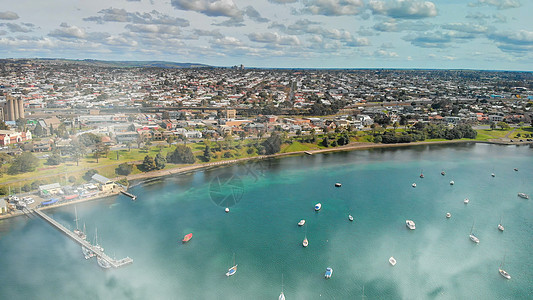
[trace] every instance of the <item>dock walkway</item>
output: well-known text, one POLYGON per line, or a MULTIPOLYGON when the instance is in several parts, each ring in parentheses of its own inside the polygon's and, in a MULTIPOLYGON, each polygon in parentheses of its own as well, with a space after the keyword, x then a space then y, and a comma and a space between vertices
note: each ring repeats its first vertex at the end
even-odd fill
POLYGON ((117 268, 128 264, 133 263, 133 259, 128 257, 118 260, 112 259, 102 251, 85 240, 79 237, 78 235, 66 228, 58 222, 53 219, 47 215, 43 212, 36 208, 32 211, 50 224, 82 246, 85 247, 94 253, 99 257, 103 259, 108 262, 112 267, 117 268))

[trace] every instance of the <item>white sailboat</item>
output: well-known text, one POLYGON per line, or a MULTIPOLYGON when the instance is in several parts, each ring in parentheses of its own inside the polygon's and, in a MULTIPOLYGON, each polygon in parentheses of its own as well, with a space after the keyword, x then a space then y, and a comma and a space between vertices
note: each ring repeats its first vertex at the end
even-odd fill
POLYGON ((237 270, 237 264, 235 264, 235 253, 233 253, 233 267, 229 268, 227 273, 226 274, 227 277, 231 276, 235 274, 237 270))
POLYGON ((75 216, 76 228, 73 232, 81 238, 85 240, 86 238, 86 234, 84 232, 79 229, 78 222, 77 210, 75 206, 75 216))
POLYGON ((474 223, 473 223, 469 236, 470 239, 477 244, 481 241, 472 233, 474 227, 474 223))
POLYGON ((502 218, 500 218, 500 222, 497 227, 499 227, 497 228, 501 231, 504 231, 504 226, 502 224, 502 218))
POLYGON ((502 262, 499 267, 499 272, 503 277, 507 279, 511 279, 511 277, 509 273, 507 273, 504 269, 503 271, 503 267, 505 259, 505 254, 502 262))
POLYGON ((283 273, 282 275, 282 289, 280 294, 278 300, 285 300, 285 298, 283 290, 283 273))
POLYGON ((102 252, 104 252, 104 248, 100 245, 98 244, 97 233, 97 227, 95 230, 95 243, 94 248, 102 252))

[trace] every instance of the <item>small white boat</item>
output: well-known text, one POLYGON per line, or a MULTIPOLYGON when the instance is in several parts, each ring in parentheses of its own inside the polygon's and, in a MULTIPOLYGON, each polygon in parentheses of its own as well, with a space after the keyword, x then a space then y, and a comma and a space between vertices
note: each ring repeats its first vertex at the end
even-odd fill
POLYGON ((340 187, 343 185, 341 183, 337 182, 336 184, 335 182, 335 187, 340 187))
POLYGON ((314 210, 317 211, 319 211, 321 208, 321 203, 316 203, 318 204, 315 204, 314 210))
POLYGON ((499 267, 499 272, 503 277, 507 279, 511 279, 511 278, 510 274, 506 272, 506 271, 502 269, 504 264, 505 256, 504 257, 504 258, 502 262, 499 267))
POLYGON ((225 209, 226 214, 227 213, 231 212, 230 211, 230 210, 227 206, 225 209))
POLYGON ((106 260, 103 258, 99 256, 98 258, 97 256, 97 262, 99 266, 105 269, 107 269, 111 268, 111 264, 106 260))
POLYGON ((298 226, 303 226, 305 224, 306 220, 304 219, 303 219, 298 222, 298 226))
POLYGON ((500 221, 497 227, 500 231, 504 231, 504 226, 502 224, 502 218, 500 218, 500 221))
POLYGON ((474 223, 473 223, 469 236, 470 240, 476 243, 477 244, 481 241, 472 233, 474 225, 474 223))
POLYGON ((494 177, 495 177, 495 173, 492 173, 491 176, 494 177))
POLYGON ((389 263, 393 266, 397 265, 396 264, 396 260, 395 258, 391 256, 389 259, 389 263))
POLYGON ((349 221, 353 221, 354 219, 352 215, 349 215, 348 217, 349 221))
POLYGON ((416 229, 415 222, 411 220, 406 220, 406 226, 411 230, 412 230, 416 229))
POLYGON ((518 193, 518 196, 525 199, 529 199, 529 195, 528 195, 524 193, 518 193))
POLYGON ((309 242, 308 243, 308 239, 305 237, 302 243, 303 247, 307 247, 309 242))
POLYGON ((465 198, 463 202, 465 203, 463 204, 468 204, 469 203, 469 199, 467 198, 465 198))
POLYGON ((450 185, 454 185, 454 181, 452 181, 454 180, 450 181, 450 185))
POLYGON ((283 273, 282 275, 282 290, 279 296, 278 300, 285 300, 285 298, 283 290, 283 273))
POLYGON ((416 187, 416 183, 413 183, 412 186, 414 189, 416 187))
POLYGON ((446 218, 451 218, 451 213, 447 212, 449 213, 446 213, 446 218))
POLYGON ((326 280, 327 278, 331 278, 332 274, 333 271, 331 267, 329 267, 326 269, 325 276, 326 280))

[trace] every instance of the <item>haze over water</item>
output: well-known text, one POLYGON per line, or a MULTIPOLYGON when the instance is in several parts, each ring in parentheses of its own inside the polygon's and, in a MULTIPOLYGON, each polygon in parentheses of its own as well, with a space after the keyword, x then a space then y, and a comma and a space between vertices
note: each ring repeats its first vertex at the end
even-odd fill
MULTIPOLYGON (((0 299, 278 299, 283 273, 286 299, 356 299, 361 297, 363 285, 367 299, 524 299, 533 297, 533 258, 529 255, 533 241, 533 201, 517 197, 518 191, 533 195, 533 148, 525 146, 503 146, 480 144, 457 144, 368 150, 283 158, 207 170, 165 178, 135 186, 129 190, 139 198, 135 203, 124 195, 76 205, 81 227, 84 222, 91 241, 97 226, 99 241, 109 256, 134 258, 134 264, 112 270, 102 270, 94 259, 85 260, 78 245, 40 219, 18 218, 0 221, 0 299), (505 269, 513 278, 507 281, 497 272, 505 254, 505 269), (237 274, 228 278, 223 274, 233 265, 233 252, 238 266, 237 274), (215 204, 229 199, 237 201, 228 215, 223 212, 227 203, 215 204), (472 224, 480 242, 477 246, 468 237, 472 224), (415 220, 417 229, 412 232, 405 227, 405 219, 415 220), (333 267, 333 278, 324 280, 325 267, 333 267), (180 240, 189 232, 195 234, 189 243, 183 245, 180 240), (394 256, 398 263, 393 268, 388 262, 389 256, 394 256), (312 209, 317 202, 322 202, 322 210, 317 213, 312 209), (301 243, 306 233, 310 246, 304 249, 301 243), (296 226, 300 219, 307 219, 306 227, 296 226), (505 232, 496 229, 501 217, 505 232), (342 182, 342 188, 334 188, 334 182, 342 182), (348 214, 354 215, 354 222, 348 222, 348 214), (444 217, 447 211, 453 215, 449 220, 444 217), (464 205, 463 198, 469 198, 471 203, 464 205), (426 178, 418 178, 422 170, 426 178)), ((44 211, 63 224, 74 229, 74 205, 44 211)))

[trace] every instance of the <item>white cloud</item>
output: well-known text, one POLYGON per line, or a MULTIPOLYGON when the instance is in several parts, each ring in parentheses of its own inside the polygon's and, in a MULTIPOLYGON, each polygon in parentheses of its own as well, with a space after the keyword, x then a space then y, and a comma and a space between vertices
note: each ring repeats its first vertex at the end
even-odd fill
POLYGON ((429 1, 405 0, 395 0, 388 2, 381 0, 372 0, 368 3, 370 8, 374 14, 385 15, 394 18, 417 19, 422 18, 433 17, 437 15, 437 11, 436 7, 434 3, 429 1))
POLYGON ((391 19, 375 24, 373 27, 375 30, 383 32, 390 32, 413 31, 425 31, 431 29, 435 27, 435 25, 426 22, 420 21, 398 21, 395 19, 391 19))
POLYGON ((498 47, 503 51, 518 52, 529 52, 533 51, 533 31, 520 30, 519 31, 507 32, 495 32, 488 35, 488 38, 496 42, 498 47))
POLYGON ((47 35, 60 38, 78 38, 82 39, 86 37, 87 35, 84 29, 80 28, 76 26, 70 26, 66 23, 61 23, 59 29, 54 30, 47 35))
POLYGON ((143 33, 156 34, 157 34, 180 35, 181 31, 179 27, 175 26, 162 25, 150 24, 130 24, 124 27, 126 28, 133 32, 143 33))
POLYGON ((268 32, 263 33, 252 33, 247 35, 249 39, 254 42, 265 43, 277 45, 288 45, 293 46, 300 45, 300 40, 295 36, 281 35, 275 31, 274 33, 268 32))
POLYGON ((332 16, 351 15, 355 15, 359 14, 364 6, 363 0, 304 0, 303 3, 305 7, 300 12, 307 13, 318 15, 332 16))
POLYGON ((150 12, 143 13, 135 12, 129 12, 124 9, 109 8, 98 11, 99 16, 94 16, 82 19, 88 21, 94 21, 98 23, 102 24, 106 22, 129 22, 137 24, 159 24, 172 25, 176 26, 185 27, 189 26, 189 21, 181 18, 172 17, 154 10, 150 12))
POLYGON ((460 32, 471 33, 475 34, 480 33, 484 33, 488 31, 488 27, 482 25, 469 23, 452 23, 448 24, 440 25, 443 29, 459 31, 460 32))
POLYGON ((14 12, 10 11, 2 11, 4 12, 0 12, 0 20, 15 20, 19 18, 18 14, 14 12))
POLYGON ((477 0, 477 2, 468 3, 470 4, 468 5, 473 7, 486 5, 490 6, 494 6, 501 10, 503 9, 516 8, 520 7, 521 5, 520 1, 516 0, 477 0))
POLYGON ((399 56, 396 52, 388 51, 381 49, 374 51, 374 56, 383 57, 389 57, 387 58, 397 57, 399 56))
POLYGON ((208 16, 214 16, 212 17, 223 16, 233 18, 242 18, 243 13, 236 5, 232 0, 171 0, 171 3, 175 8, 183 10, 193 11, 204 14, 208 16))

